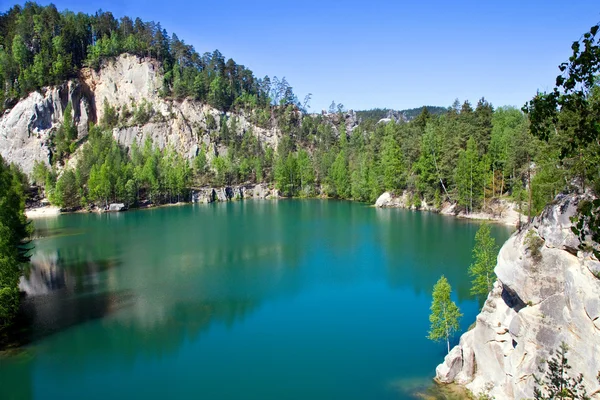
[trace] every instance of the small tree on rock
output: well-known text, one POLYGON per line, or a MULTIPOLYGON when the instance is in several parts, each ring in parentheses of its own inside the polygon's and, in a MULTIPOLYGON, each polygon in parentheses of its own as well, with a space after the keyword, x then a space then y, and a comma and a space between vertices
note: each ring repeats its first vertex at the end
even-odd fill
MULTIPOLYGON (((547 361, 548 369, 545 374, 545 378, 541 379, 533 375, 537 385, 534 389, 534 399, 539 400, 569 399, 578 400, 585 400, 590 399, 586 392, 583 382, 583 375, 581 374, 574 378, 568 376, 568 372, 571 368, 566 357, 568 350, 568 346, 563 342, 560 346, 555 357, 547 361)), ((541 365, 539 368, 540 373, 544 372, 541 365)))
POLYGON ((433 297, 431 308, 431 313, 429 318, 431 325, 428 337, 431 340, 436 341, 446 340, 449 354, 450 350, 450 345, 449 341, 451 336, 459 329, 459 320, 462 316, 458 307, 451 299, 451 286, 443 275, 434 286, 432 295, 433 297))

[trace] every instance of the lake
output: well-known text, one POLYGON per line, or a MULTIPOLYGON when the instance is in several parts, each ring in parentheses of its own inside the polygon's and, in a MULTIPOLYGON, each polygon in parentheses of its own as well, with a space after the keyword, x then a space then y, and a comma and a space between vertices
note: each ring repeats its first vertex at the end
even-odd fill
MULTIPOLYGON (((326 200, 284 200, 280 201, 251 201, 170 207, 113 214, 75 214, 34 221, 38 232, 27 289, 36 295, 28 296, 22 306, 20 338, 26 345, 0 358, 0 399, 210 398, 214 399, 408 399, 430 385, 437 366, 444 358, 447 345, 427 340, 432 287, 442 274, 448 278, 456 301, 464 315, 460 325, 463 332, 474 322, 480 303, 469 294, 470 282, 467 272, 478 223, 430 213, 393 209, 378 209, 357 203, 326 200)), ((508 238, 512 228, 493 226, 491 230, 500 245, 508 238)))

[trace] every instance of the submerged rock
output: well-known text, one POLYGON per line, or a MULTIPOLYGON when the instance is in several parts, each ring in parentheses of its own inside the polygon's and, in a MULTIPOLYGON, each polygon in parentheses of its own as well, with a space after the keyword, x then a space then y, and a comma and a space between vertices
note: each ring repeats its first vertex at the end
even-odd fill
POLYGON ((572 377, 582 372, 588 394, 596 393, 593 398, 600 398, 600 385, 596 379, 600 366, 600 280, 592 272, 598 261, 577 250, 579 241, 571 231, 570 217, 575 214, 579 196, 572 195, 561 197, 521 231, 514 234, 504 245, 500 251, 496 268, 498 279, 476 319, 475 328, 462 335, 459 343, 436 369, 436 380, 441 383, 453 382, 464 385, 475 394, 485 393, 498 399, 521 399, 533 397, 534 380, 533 374, 540 374, 538 368, 544 360, 549 359, 564 341, 569 347, 568 358, 572 377))

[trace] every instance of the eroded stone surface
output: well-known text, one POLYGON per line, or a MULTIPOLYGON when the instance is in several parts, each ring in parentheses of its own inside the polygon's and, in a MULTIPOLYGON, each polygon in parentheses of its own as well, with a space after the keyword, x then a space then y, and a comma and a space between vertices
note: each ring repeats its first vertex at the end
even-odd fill
POLYGON ((600 280, 591 273, 597 261, 579 252, 577 256, 572 253, 578 246, 577 238, 571 233, 569 218, 574 215, 579 196, 562 196, 531 224, 512 236, 500 250, 496 271, 498 279, 481 312, 477 317, 475 328, 463 335, 459 344, 436 370, 436 379, 442 383, 454 382, 464 385, 475 394, 486 393, 498 399, 517 399, 532 398, 534 384, 533 373, 539 374, 538 367, 541 361, 549 358, 563 341, 569 346, 568 359, 574 373, 583 373, 588 394, 596 393, 594 398, 600 398, 600 386, 595 378, 600 368, 600 280), (532 237, 540 237, 539 255, 532 253, 532 237), (461 355, 461 368, 457 371, 457 354, 461 355), (474 367, 464 361, 470 359, 473 353, 474 367))

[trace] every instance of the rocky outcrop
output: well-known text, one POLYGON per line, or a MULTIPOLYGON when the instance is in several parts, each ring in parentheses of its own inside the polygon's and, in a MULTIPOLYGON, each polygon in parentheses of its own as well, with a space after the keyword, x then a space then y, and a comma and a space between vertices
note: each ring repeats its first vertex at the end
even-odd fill
POLYGON ((16 163, 29 175, 36 160, 48 164, 51 156, 51 138, 63 121, 64 110, 70 101, 73 108, 73 121, 78 130, 79 140, 87 135, 90 122, 97 123, 103 119, 107 105, 115 109, 119 116, 119 124, 113 131, 113 135, 118 142, 128 147, 135 142, 142 144, 149 137, 160 150, 170 146, 187 158, 195 157, 202 146, 206 147, 208 160, 216 155, 225 153, 226 149, 218 144, 215 132, 223 121, 231 127, 235 118, 236 132, 239 136, 251 131, 262 144, 276 148, 281 134, 275 123, 267 128, 255 126, 245 113, 224 113, 200 102, 188 99, 180 101, 166 98, 159 95, 163 80, 162 68, 157 61, 125 54, 105 63, 98 71, 87 68, 81 69, 80 78, 57 87, 46 88, 40 92, 33 92, 0 117, 0 153, 7 161, 16 163), (150 111, 148 120, 140 123, 133 115, 133 111, 143 105, 150 111))
POLYGON ((404 191, 400 197, 389 192, 385 192, 375 201, 375 206, 379 208, 398 208, 415 209, 429 211, 435 211, 436 209, 432 202, 428 202, 426 198, 419 198, 415 199, 413 194, 406 191, 404 191))
POLYGON ((125 204, 121 203, 113 203, 111 204, 110 204, 107 211, 112 212, 119 212, 127 210, 127 208, 125 204))
POLYGON ((407 122, 408 120, 404 114, 402 112, 393 110, 388 110, 388 112, 386 116, 378 121, 378 123, 381 123, 386 124, 393 121, 393 122, 398 123, 403 122, 407 122))
POLYGON ((94 105, 90 100, 86 87, 78 82, 70 82, 61 86, 45 89, 42 93, 34 92, 19 102, 11 109, 6 111, 0 119, 0 153, 5 160, 15 163, 21 167, 25 173, 30 174, 36 161, 48 164, 51 156, 50 141, 52 134, 63 121, 63 112, 70 101, 73 106, 73 117, 80 137, 87 135, 88 122, 95 122, 95 112, 94 105))
POLYGON ((279 191, 275 189, 271 189, 265 184, 260 184, 256 185, 251 185, 229 186, 221 188, 212 188, 210 187, 197 189, 193 190, 191 198, 193 203, 202 203, 223 202, 235 200, 250 199, 276 199, 280 197, 279 191))
POLYGON ((485 211, 467 213, 456 206, 456 203, 445 202, 438 208, 430 201, 425 198, 415 198, 413 194, 405 191, 400 195, 395 195, 389 192, 385 192, 375 201, 375 206, 379 208, 402 208, 427 211, 434 211, 444 215, 452 215, 462 218, 493 221, 512 226, 518 226, 520 221, 524 221, 528 218, 518 212, 516 204, 503 199, 496 200, 486 205, 485 211))
POLYGON ((524 399, 533 397, 534 373, 539 374, 538 368, 543 360, 549 359, 564 341, 569 347, 568 358, 572 375, 583 373, 588 394, 600 399, 600 386, 596 379, 600 366, 600 281, 598 274, 600 263, 588 253, 578 250, 579 241, 571 231, 570 217, 575 215, 580 196, 561 196, 530 224, 512 236, 500 250, 495 271, 498 279, 487 299, 473 329, 462 335, 459 345, 455 347, 436 370, 436 381, 443 383, 453 382, 464 385, 475 394, 486 393, 498 399, 524 399))
MULTIPOLYGON (((250 132, 264 145, 276 149, 282 134, 274 117, 265 127, 253 124, 253 116, 242 111, 225 113, 193 99, 175 100, 160 95, 164 79, 161 64, 153 59, 124 54, 104 63, 98 70, 83 68, 78 79, 57 87, 46 88, 40 92, 33 92, 0 117, 0 153, 7 161, 16 163, 29 175, 36 161, 48 164, 51 156, 51 139, 63 120, 64 110, 68 103, 72 103, 74 123, 78 130, 78 136, 81 140, 87 135, 89 124, 102 122, 108 105, 119 115, 119 122, 113 130, 113 136, 121 144, 128 147, 136 143, 142 145, 149 137, 160 150, 170 146, 186 158, 193 158, 204 146, 209 163, 214 156, 226 154, 227 149, 218 141, 218 132, 222 124, 226 123, 231 131, 240 136, 250 132), (134 111, 143 106, 147 113, 144 119, 135 118, 134 111)), ((343 113, 326 114, 322 118, 331 125, 335 135, 340 135, 343 125, 347 135, 358 125, 359 121, 354 110, 343 113)), ((77 154, 76 150, 67 164, 72 167, 77 154)), ((317 117, 317 114, 304 117, 317 117)))

